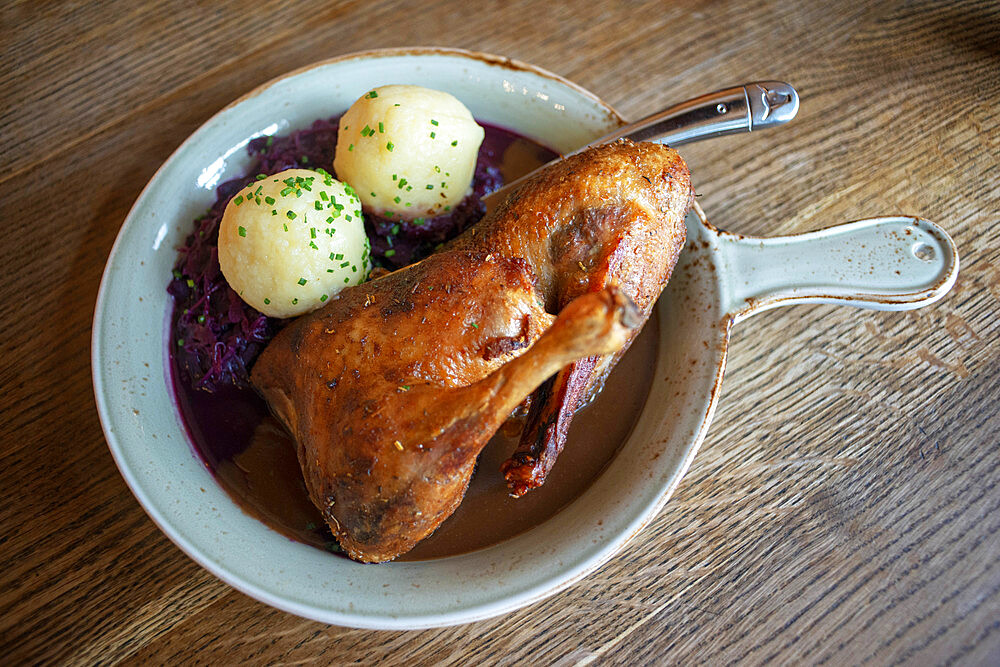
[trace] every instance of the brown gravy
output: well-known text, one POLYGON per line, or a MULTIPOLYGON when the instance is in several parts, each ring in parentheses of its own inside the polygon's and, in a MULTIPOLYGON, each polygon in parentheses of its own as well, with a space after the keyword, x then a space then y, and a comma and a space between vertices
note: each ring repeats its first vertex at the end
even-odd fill
MULTIPOLYGON (((628 437, 643 408, 653 376, 659 328, 655 313, 611 374, 602 393, 574 418, 566 447, 545 484, 519 499, 509 497, 499 466, 515 448, 516 440, 499 432, 484 449, 466 495, 458 510, 430 536, 398 560, 415 561, 461 554, 500 543, 546 521, 581 494, 598 477, 628 437)), ((322 548, 333 547, 320 513, 308 498, 291 437, 264 410, 260 415, 248 447, 230 459, 215 462, 215 473, 220 482, 245 511, 287 537, 322 548)))

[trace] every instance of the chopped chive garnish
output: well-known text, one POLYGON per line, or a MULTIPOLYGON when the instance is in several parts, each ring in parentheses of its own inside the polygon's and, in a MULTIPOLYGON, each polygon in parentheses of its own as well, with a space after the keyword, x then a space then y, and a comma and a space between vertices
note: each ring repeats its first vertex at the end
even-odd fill
POLYGON ((430 138, 434 139, 435 137, 436 139, 436 133, 432 131, 431 133, 430 131, 430 138))
POLYGON ((394 249, 390 249, 385 251, 384 256, 386 257, 390 257, 395 256, 396 252, 394 249))
POLYGON ((451 142, 451 146, 457 146, 458 142, 457 140, 453 140, 455 141, 451 142))
POLYGON ((294 305, 296 305, 298 302, 298 298, 293 298, 292 303, 294 305))
POLYGON ((386 145, 386 149, 391 152, 394 148, 394 146, 392 142, 388 142, 386 145))
POLYGON ((295 189, 289 186, 284 188, 280 191, 280 195, 283 196, 287 196, 295 189))
POLYGON ((267 178, 266 174, 260 173, 256 175, 255 179, 258 181, 263 180, 267 178))
POLYGON ((310 237, 314 239, 316 238, 316 230, 313 226, 313 228, 310 228, 310 237))
POLYGON ((233 200, 235 205, 238 206, 242 204, 245 198, 241 195, 237 195, 233 200))
POLYGON ((326 191, 320 191, 320 198, 325 201, 328 201, 329 199, 328 195, 326 191))
POLYGON ((315 210, 322 210, 323 208, 322 204, 320 201, 316 201, 315 200, 314 205, 315 210))
POLYGON ((427 190, 433 190, 434 188, 435 187, 431 184, 427 184, 426 187, 427 190))
POLYGON ((271 304, 270 303, 270 299, 269 298, 265 298, 264 300, 264 304, 267 305, 271 304))
POLYGON ((431 119, 430 122, 432 125, 437 126, 439 125, 438 121, 434 119, 431 119))
POLYGON ((293 220, 297 217, 295 213, 293 211, 289 210, 286 213, 286 217, 289 219, 293 220))
POLYGON ((340 268, 344 268, 350 265, 350 261, 345 261, 340 264, 340 268))
POLYGON ((383 122, 380 121, 378 125, 379 131, 380 133, 384 133, 384 126, 383 122))
POLYGON ((374 99, 374 98, 378 97, 378 95, 377 91, 373 90, 368 93, 367 93, 366 97, 370 99, 374 99))
POLYGON ((238 233, 240 237, 246 237, 247 233, 246 228, 242 226, 238 226, 238 233))
POLYGON ((308 282, 307 281, 304 277, 299 277, 301 278, 297 281, 299 285, 304 285, 308 282))
POLYGON ((395 196, 397 197, 394 197, 394 202, 396 203, 400 203, 401 200, 399 196, 395 196))
POLYGON ((309 246, 315 250, 318 250, 318 246, 312 241, 310 241, 309 246))
POLYGON ((268 205, 272 205, 276 202, 274 198, 269 196, 265 196, 264 200, 268 205))
POLYGON ((328 296, 329 295, 324 294, 322 296, 321 294, 320 300, 321 302, 325 302, 327 300, 328 296))
POLYGON ((353 151, 354 145, 353 143, 349 145, 348 150, 349 152, 353 151))

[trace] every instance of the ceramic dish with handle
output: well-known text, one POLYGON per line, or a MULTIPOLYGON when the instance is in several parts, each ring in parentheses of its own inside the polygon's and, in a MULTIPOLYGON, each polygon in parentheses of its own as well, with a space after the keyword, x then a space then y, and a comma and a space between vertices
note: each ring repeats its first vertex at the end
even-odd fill
POLYGON ((215 115, 176 150, 144 189, 125 221, 107 263, 98 298, 93 328, 92 357, 95 396, 109 447, 127 483, 152 519, 189 556, 232 586, 268 604, 312 619, 346 626, 387 629, 420 628, 468 622, 507 612, 561 590, 605 562, 657 514, 683 475, 707 432, 722 378, 730 325, 751 313, 775 305, 812 300, 831 300, 878 308, 913 308, 940 298, 955 280, 958 259, 949 237, 932 223, 910 218, 881 219, 787 239, 746 239, 713 229, 697 207, 688 217, 689 243, 658 306, 662 325, 655 381, 631 436, 602 475, 577 499, 545 523, 501 544, 463 555, 428 561, 364 565, 285 538, 242 511, 218 484, 194 451, 173 400, 166 344, 171 302, 165 290, 179 246, 192 223, 214 200, 214 186, 248 168, 245 146, 253 137, 286 132, 340 112, 371 87, 391 83, 410 83, 448 91, 463 101, 478 119, 510 129, 567 153, 621 126, 622 118, 598 97, 551 73, 501 58, 455 50, 414 49, 371 52, 338 58, 293 73, 262 86, 215 115))

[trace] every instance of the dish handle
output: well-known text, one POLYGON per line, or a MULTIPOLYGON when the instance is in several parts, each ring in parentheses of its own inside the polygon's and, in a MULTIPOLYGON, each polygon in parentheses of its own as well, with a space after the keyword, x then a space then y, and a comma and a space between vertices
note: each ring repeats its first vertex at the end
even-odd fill
POLYGON ((782 305, 801 303, 836 303, 880 310, 909 310, 932 304, 948 292, 957 278, 959 263, 957 248, 948 234, 937 224, 921 218, 897 216, 867 219, 799 235, 769 238, 746 237, 713 229, 717 237, 716 255, 721 265, 719 273, 724 309, 736 322, 754 313, 782 305))

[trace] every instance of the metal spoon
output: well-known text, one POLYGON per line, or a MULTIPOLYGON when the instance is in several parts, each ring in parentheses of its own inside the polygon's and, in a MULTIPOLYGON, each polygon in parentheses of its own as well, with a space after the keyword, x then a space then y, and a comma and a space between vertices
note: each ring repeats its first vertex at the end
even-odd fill
MULTIPOLYGON (((762 81, 717 91, 680 103, 638 121, 626 125, 577 150, 573 154, 594 146, 625 138, 635 141, 650 141, 675 146, 709 138, 758 130, 783 125, 794 118, 799 108, 799 96, 791 84, 775 81, 762 81)), ((483 197, 488 210, 492 210, 526 179, 534 173, 534 171, 483 197)))

